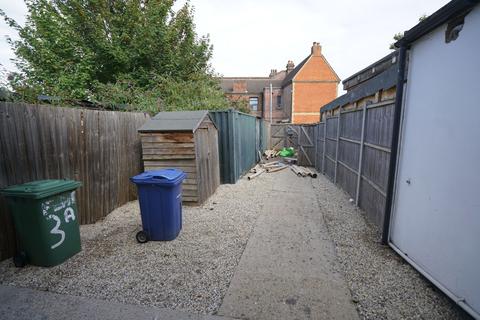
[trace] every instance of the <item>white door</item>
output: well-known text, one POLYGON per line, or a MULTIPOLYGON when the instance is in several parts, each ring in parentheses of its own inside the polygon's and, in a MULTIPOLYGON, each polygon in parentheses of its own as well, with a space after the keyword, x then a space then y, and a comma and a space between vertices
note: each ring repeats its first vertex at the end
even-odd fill
POLYGON ((390 245, 405 255, 412 264, 474 316, 479 317, 480 311, 480 58, 480 5, 465 17, 465 23, 457 40, 445 43, 445 25, 415 42, 411 49, 405 98, 400 147, 391 224, 390 245))

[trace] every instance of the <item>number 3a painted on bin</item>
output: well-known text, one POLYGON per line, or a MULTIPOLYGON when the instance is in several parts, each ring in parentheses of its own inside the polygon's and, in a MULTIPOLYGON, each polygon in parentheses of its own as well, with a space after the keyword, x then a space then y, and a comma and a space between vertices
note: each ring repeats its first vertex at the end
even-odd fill
POLYGON ((64 214, 64 218, 66 223, 70 222, 70 220, 75 221, 75 214, 73 209, 69 207, 65 209, 64 214))
POLYGON ((49 218, 55 220, 56 224, 52 230, 49 232, 52 234, 57 234, 61 235, 61 237, 60 241, 51 246, 51 249, 54 249, 61 245, 64 242, 65 238, 65 232, 59 229, 60 225, 61 225, 61 221, 59 217, 55 215, 49 215, 49 218))

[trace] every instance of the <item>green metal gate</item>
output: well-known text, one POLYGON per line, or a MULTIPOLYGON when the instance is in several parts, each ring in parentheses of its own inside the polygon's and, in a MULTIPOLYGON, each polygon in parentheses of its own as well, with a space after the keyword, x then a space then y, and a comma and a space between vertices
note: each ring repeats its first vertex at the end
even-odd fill
POLYGON ((220 173, 221 183, 234 183, 246 172, 258 162, 258 151, 263 152, 266 145, 264 141, 266 136, 265 131, 265 124, 254 116, 246 114, 231 109, 226 111, 214 111, 210 113, 218 129, 219 143, 220 173))

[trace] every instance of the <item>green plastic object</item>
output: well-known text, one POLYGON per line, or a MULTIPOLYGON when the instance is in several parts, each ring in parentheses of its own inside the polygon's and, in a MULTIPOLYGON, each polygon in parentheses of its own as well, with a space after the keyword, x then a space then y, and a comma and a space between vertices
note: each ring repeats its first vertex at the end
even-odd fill
POLYGON ((75 191, 82 183, 71 180, 40 180, 18 185, 10 186, 0 191, 2 195, 6 197, 8 205, 12 214, 18 241, 17 255, 25 258, 27 263, 39 266, 50 267, 60 264, 77 253, 81 251, 81 245, 76 202, 75 191))
POLYGON ((284 148, 280 151, 279 156, 284 157, 289 157, 294 156, 295 152, 294 148, 290 147, 288 148, 284 148))

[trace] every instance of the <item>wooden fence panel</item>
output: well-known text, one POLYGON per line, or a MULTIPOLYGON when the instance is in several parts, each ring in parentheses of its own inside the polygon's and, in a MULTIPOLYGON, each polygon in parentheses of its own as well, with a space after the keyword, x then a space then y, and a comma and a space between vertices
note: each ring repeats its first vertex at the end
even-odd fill
POLYGON ((357 176, 356 172, 351 170, 343 164, 339 163, 337 170, 337 184, 344 190, 353 198, 355 197, 356 193, 356 184, 357 176))
MULTIPOLYGON (((302 126, 288 123, 278 123, 274 124, 270 124, 270 139, 269 149, 274 149, 279 150, 285 147, 292 147, 296 150, 300 149, 299 148, 300 130, 302 126)), ((309 127, 310 125, 305 126, 309 127)))
POLYGON ((315 131, 316 125, 305 125, 303 126, 299 126, 298 150, 298 164, 301 166, 311 166, 315 167, 316 149, 315 135, 315 131))
POLYGON ((365 210, 370 221, 382 229, 389 167, 390 146, 392 135, 394 100, 389 100, 367 105, 359 109, 345 111, 339 110, 336 116, 329 117, 323 122, 319 124, 318 137, 316 141, 316 159, 323 159, 322 166, 317 165, 317 170, 323 173, 352 197, 358 206, 365 210), (323 140, 323 132, 327 134, 323 140))
POLYGON ((343 113, 341 117, 341 126, 340 124, 341 129, 340 136, 344 138, 355 140, 360 140, 361 136, 362 128, 362 112, 360 109, 359 111, 347 112, 343 113))
MULTIPOLYGON (((64 178, 82 181, 82 187, 77 190, 78 213, 80 224, 93 223, 104 217, 111 211, 125 203, 136 198, 135 187, 128 181, 130 177, 142 171, 141 146, 137 130, 149 117, 145 114, 90 110, 8 103, 0 103, 0 188, 39 179, 59 179, 64 178)), ((0 261, 13 254, 15 246, 14 228, 4 198, 0 197, 0 261)))
POLYGON ((327 138, 334 139, 336 139, 337 135, 337 131, 338 123, 337 117, 326 118, 327 127, 326 132, 327 138))
POLYGON ((393 131, 393 122, 394 104, 392 103, 376 108, 370 108, 368 109, 366 122, 367 124, 365 128, 365 142, 382 146, 390 149, 390 145, 393 131))
POLYGON ((326 156, 330 158, 330 160, 335 161, 336 153, 336 141, 331 138, 327 137, 326 144, 325 146, 326 156))
POLYGON ((342 162, 343 164, 356 171, 358 170, 359 159, 360 149, 360 144, 355 143, 348 141, 340 140, 339 142, 338 157, 338 161, 342 162))
POLYGON ((386 192, 388 180, 389 158, 389 152, 387 152, 371 148, 372 147, 364 146, 364 151, 362 167, 362 175, 368 179, 372 182, 382 190, 386 192))
POLYGON ((286 138, 285 125, 283 124, 271 124, 270 127, 270 142, 269 149, 280 149, 287 146, 286 138))
POLYGON ((385 197, 381 194, 374 188, 372 184, 369 183, 362 177, 360 187, 360 193, 358 206, 364 210, 369 221, 373 223, 381 229, 383 226, 383 220, 385 204, 385 197))
POLYGON ((330 158, 325 157, 325 170, 324 174, 328 177, 333 181, 335 174, 335 161, 330 159, 330 158))

